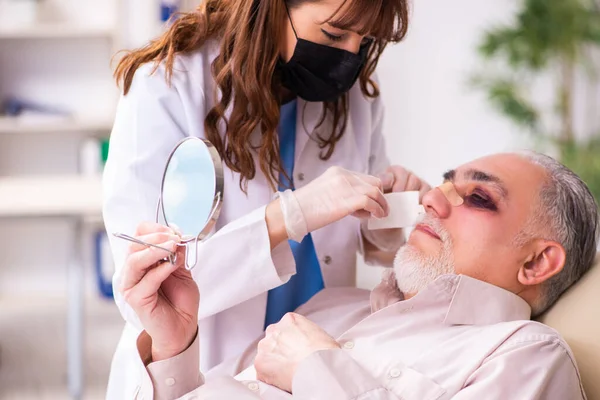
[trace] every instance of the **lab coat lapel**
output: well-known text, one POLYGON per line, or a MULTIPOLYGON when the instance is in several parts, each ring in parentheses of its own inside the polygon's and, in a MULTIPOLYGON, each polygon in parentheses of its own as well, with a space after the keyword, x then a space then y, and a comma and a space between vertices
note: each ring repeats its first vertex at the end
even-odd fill
POLYGON ((306 146, 309 140, 313 140, 315 128, 319 120, 322 113, 322 103, 318 102, 307 102, 298 98, 297 109, 295 156, 295 165, 298 165, 299 161, 306 146))

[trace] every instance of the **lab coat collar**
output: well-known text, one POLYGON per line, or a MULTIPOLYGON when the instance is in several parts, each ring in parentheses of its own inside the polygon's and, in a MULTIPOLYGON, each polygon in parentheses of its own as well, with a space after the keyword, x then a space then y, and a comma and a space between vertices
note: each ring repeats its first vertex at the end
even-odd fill
POLYGON ((297 107, 296 134, 295 165, 297 165, 309 140, 316 140, 316 134, 315 129, 319 121, 323 111, 323 103, 319 102, 307 102, 299 98, 298 99, 297 107))

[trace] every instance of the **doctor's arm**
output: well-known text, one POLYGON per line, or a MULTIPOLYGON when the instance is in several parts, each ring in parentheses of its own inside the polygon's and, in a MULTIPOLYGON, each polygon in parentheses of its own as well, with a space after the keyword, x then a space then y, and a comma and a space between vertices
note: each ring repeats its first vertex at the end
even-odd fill
MULTIPOLYGON (((116 303, 125 319, 139 329, 140 321, 118 290, 123 280, 123 269, 127 255, 128 242, 112 237, 112 233, 119 232, 131 235, 135 232, 139 224, 155 220, 157 203, 159 197, 163 171, 170 153, 177 143, 189 136, 204 136, 201 122, 194 122, 197 112, 197 104, 190 104, 190 91, 199 83, 184 72, 188 69, 186 65, 177 65, 170 85, 165 79, 165 70, 163 64, 153 73, 153 65, 145 64, 136 72, 130 91, 120 99, 111 138, 109 154, 103 177, 104 204, 103 209, 104 222, 110 239, 115 267, 113 282, 116 303)), ((203 262, 203 268, 197 268, 194 272, 194 278, 205 294, 200 318, 208 317, 284 283, 295 273, 295 262, 285 239, 285 230, 276 224, 266 225, 266 210, 264 205, 245 216, 226 225, 213 237, 199 245, 197 255, 203 262), (223 279, 225 275, 236 279, 223 279)), ((271 221, 277 220, 277 210, 271 208, 271 221)))
MULTIPOLYGON (((189 92, 193 84, 186 73, 174 74, 170 86, 165 80, 165 72, 162 66, 152 75, 152 65, 144 65, 136 72, 130 92, 120 100, 115 123, 111 137, 110 151, 104 174, 104 218, 107 231, 132 234, 140 223, 154 220, 164 166, 172 149, 183 138, 196 135, 202 136, 203 132, 193 132, 193 116, 186 113, 192 105, 182 99, 182 93, 189 92)), ((195 268, 193 276, 203 294, 203 302, 199 315, 200 319, 216 314, 283 284, 295 273, 295 262, 287 241, 288 235, 280 202, 278 198, 270 204, 258 208, 248 214, 221 227, 212 237, 198 245, 197 258, 202 261, 202 268, 195 268)), ((358 211, 383 216, 387 205, 378 190, 379 179, 355 174, 338 168, 332 168, 295 194, 297 208, 302 210, 301 226, 310 232, 358 211)), ((140 327, 139 320, 118 291, 123 279, 123 267, 127 253, 127 243, 110 236, 116 270, 113 280, 116 303, 126 320, 140 327)), ((177 66, 176 70, 186 71, 186 66, 177 66)))

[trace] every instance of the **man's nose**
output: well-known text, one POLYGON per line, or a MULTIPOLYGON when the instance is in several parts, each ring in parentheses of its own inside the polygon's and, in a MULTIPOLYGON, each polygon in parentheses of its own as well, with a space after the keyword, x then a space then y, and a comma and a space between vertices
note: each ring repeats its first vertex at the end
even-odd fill
POLYGON ((432 213, 439 218, 442 219, 448 218, 451 212, 452 206, 445 195, 438 187, 432 189, 424 195, 422 200, 422 204, 425 209, 426 213, 432 213))

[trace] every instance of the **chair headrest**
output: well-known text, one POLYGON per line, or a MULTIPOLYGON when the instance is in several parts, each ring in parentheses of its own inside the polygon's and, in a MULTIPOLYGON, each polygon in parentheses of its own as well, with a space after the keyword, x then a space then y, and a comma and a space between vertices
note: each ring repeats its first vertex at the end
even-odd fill
POLYGON ((582 377, 583 385, 589 400, 600 400, 600 381, 597 376, 600 369, 600 317, 599 304, 600 282, 600 253, 599 253, 591 270, 578 282, 565 293, 561 297, 555 305, 538 320, 557 330, 567 342, 573 351, 582 377))

